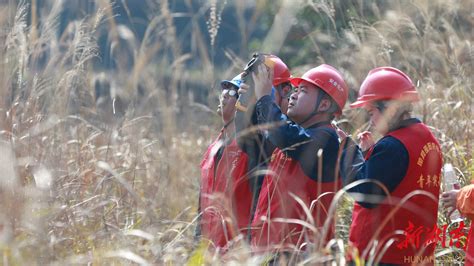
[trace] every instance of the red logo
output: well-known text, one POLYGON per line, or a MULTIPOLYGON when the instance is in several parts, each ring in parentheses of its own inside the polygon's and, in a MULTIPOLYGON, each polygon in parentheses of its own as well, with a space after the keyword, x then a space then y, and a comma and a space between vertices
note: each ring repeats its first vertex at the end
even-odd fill
POLYGON ((404 239, 396 246, 400 249, 404 249, 410 246, 414 246, 418 248, 422 245, 427 246, 433 243, 439 244, 445 249, 447 245, 449 239, 449 247, 454 247, 466 250, 467 239, 470 237, 466 232, 465 228, 464 221, 461 221, 457 227, 450 228, 448 232, 448 225, 446 224, 441 227, 441 228, 436 225, 432 228, 425 227, 421 226, 415 226, 410 220, 408 225, 404 232, 404 239))

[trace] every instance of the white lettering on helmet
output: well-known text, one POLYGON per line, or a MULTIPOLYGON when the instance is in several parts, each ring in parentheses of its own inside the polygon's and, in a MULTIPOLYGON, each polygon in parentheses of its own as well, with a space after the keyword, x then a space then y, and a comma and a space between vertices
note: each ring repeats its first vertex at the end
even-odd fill
POLYGON ((330 80, 329 78, 329 83, 335 87, 340 91, 342 92, 343 90, 342 86, 336 81, 331 78, 330 80))

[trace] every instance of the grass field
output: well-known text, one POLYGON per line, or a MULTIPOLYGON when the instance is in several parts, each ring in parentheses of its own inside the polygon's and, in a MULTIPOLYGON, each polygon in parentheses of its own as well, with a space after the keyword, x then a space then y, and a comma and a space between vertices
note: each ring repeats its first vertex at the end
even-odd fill
MULTIPOLYGON (((175 19, 183 14, 171 11, 175 1, 157 0, 149 17, 143 39, 139 39, 124 26, 119 24, 108 1, 96 0, 92 11, 69 22, 62 34, 58 34, 60 12, 68 3, 34 0, 0 2, 0 85, 0 174, 0 252, 3 265, 134 264, 180 265, 185 263, 228 264, 257 264, 261 258, 252 257, 246 244, 238 243, 223 258, 209 252, 194 242, 193 235, 196 220, 201 156, 219 128, 219 120, 214 111, 217 104, 216 81, 233 76, 255 50, 280 54, 297 76, 310 67, 326 62, 341 69, 352 89, 352 101, 359 85, 370 69, 377 66, 390 65, 404 70, 412 77, 423 99, 416 107, 415 114, 431 127, 441 143, 445 161, 454 164, 460 182, 464 185, 474 178, 473 145, 473 103, 474 49, 473 45, 474 5, 471 0, 451 1, 358 1, 277 1, 257 0, 254 6, 244 1, 200 1, 201 12, 193 15, 193 21, 207 21, 206 32, 193 23, 189 26, 193 34, 191 51, 186 50, 175 19), (221 16, 224 9, 235 10, 238 31, 242 36, 239 52, 219 46, 219 35, 226 31, 226 17, 221 16), (112 48, 109 55, 100 54, 98 39, 107 32, 112 48), (96 64, 108 56, 114 59, 114 69, 97 69, 96 64), (215 55, 224 50, 227 57, 225 66, 215 64, 215 55), (290 23, 283 23, 267 14, 276 14, 290 23), (251 39, 257 32, 260 40, 251 39)), ((337 209, 339 242, 345 245, 351 220, 351 201, 344 195, 337 209)), ((353 134, 365 124, 364 115, 347 107, 341 119, 353 134)), ((448 264, 463 261, 464 253, 458 249, 437 247, 437 262, 448 264)), ((449 223, 440 210, 439 227, 449 223)), ((335 254, 335 260, 344 255, 344 249, 335 254)), ((316 264, 309 255, 306 264, 316 264)))

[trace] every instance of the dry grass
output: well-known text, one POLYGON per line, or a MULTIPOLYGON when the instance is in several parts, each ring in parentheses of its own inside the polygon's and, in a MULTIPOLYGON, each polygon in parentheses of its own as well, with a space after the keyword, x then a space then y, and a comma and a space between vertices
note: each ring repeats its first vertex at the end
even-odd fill
MULTIPOLYGON (((192 25, 197 54, 183 53, 170 7, 172 2, 160 1, 141 42, 115 22, 109 2, 97 0, 95 12, 70 23, 62 36, 56 36, 61 1, 47 1, 48 10, 31 3, 43 12, 28 25, 28 11, 31 7, 22 2, 17 6, 3 4, 0 14, 0 65, 0 143, 2 179, 0 183, 0 245, 4 265, 53 264, 178 264, 204 262, 208 264, 234 263, 239 264, 256 264, 265 258, 252 257, 247 246, 239 239, 223 258, 199 246, 193 241, 198 193, 200 157, 215 133, 217 118, 212 112, 216 94, 211 91, 216 79, 234 76, 235 64, 228 69, 215 69, 213 64, 216 42, 225 18, 220 17, 224 8, 236 8, 239 30, 248 40, 266 5, 274 5, 274 12, 288 16, 288 21, 301 20, 295 10, 285 12, 289 2, 257 1, 251 21, 243 21, 243 3, 211 1, 205 5, 206 11, 195 20, 208 21, 209 33, 200 32, 199 27, 192 25), (106 56, 99 54, 97 40, 104 31, 109 32, 115 47, 128 51, 129 58, 118 52, 111 53, 117 62, 133 62, 129 69, 122 63, 115 69, 101 75, 114 91, 103 105, 97 103, 93 83, 100 78, 91 62, 106 56), (207 106, 193 101, 193 94, 202 92, 183 89, 183 80, 201 83, 210 88, 207 106), (199 70, 186 68, 186 62, 197 55, 203 63, 199 70)), ((350 1, 351 13, 341 18, 336 16, 340 1, 329 1, 300 3, 329 23, 327 29, 305 29, 303 40, 308 57, 292 67, 299 73, 310 65, 327 62, 341 68, 352 87, 356 88, 371 68, 383 65, 391 65, 405 70, 417 84, 423 98, 416 111, 439 137, 446 160, 454 165, 463 184, 474 178, 472 143, 473 86, 472 1, 397 1, 379 6, 376 1, 350 1), (347 21, 350 27, 334 32, 339 19, 347 21), (328 42, 337 43, 329 49, 330 53, 320 53, 328 42)), ((331 254, 316 248, 302 260, 302 264, 315 264, 327 259, 342 262, 350 222, 351 202, 341 191, 339 204, 334 205, 338 225, 335 246, 341 247, 331 254)), ((285 37, 270 31, 265 41, 275 53, 300 48, 285 46, 285 37)), ((364 126, 361 112, 346 109, 344 117, 356 131, 364 126)), ((463 253, 439 249, 439 259, 463 260, 463 253)), ((229 49, 227 56, 243 63, 247 55, 240 58, 229 49)), ((439 225, 447 222, 440 214, 439 225)))

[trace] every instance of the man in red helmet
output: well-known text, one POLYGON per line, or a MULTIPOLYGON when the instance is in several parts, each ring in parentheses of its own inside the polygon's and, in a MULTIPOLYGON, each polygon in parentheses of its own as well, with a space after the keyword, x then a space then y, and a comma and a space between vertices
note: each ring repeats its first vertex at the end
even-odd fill
MULTIPOLYGON (((346 185, 355 182, 348 191, 355 194, 355 202, 349 240, 358 250, 361 257, 366 260, 379 265, 410 265, 414 263, 434 264, 434 251, 437 241, 432 239, 436 230, 440 177, 442 158, 439 143, 427 127, 419 120, 411 117, 412 103, 419 100, 418 94, 410 78, 400 70, 390 67, 380 67, 370 71, 360 88, 358 100, 350 106, 354 108, 363 107, 368 111, 372 128, 383 136, 374 146, 370 132, 365 132, 361 137, 361 146, 369 147, 365 159, 361 149, 349 138, 345 139, 346 144, 341 157, 341 174, 346 185)), ((347 136, 343 131, 337 131, 342 139, 347 136)))
POLYGON ((258 66, 258 72, 253 74, 257 99, 255 111, 259 125, 269 124, 274 125, 268 130, 267 139, 276 146, 265 176, 252 223, 252 246, 256 252, 275 252, 283 254, 309 248, 314 244, 322 245, 334 234, 331 227, 327 233, 320 229, 329 217, 328 211, 335 192, 341 187, 341 181, 336 175, 336 165, 339 146, 338 137, 335 130, 331 125, 334 116, 340 114, 348 97, 348 88, 341 74, 331 66, 323 64, 308 71, 300 78, 292 78, 291 82, 296 88, 291 95, 286 117, 271 99, 271 83, 273 71, 264 65, 258 66))
MULTIPOLYGON (((250 134, 236 140, 236 133, 244 128, 236 129, 236 104, 238 97, 237 91, 242 83, 240 74, 230 80, 221 81, 222 90, 218 112, 222 115, 224 126, 218 138, 209 146, 201 164, 201 188, 199 209, 202 213, 197 230, 197 236, 201 234, 219 248, 227 248, 228 242, 240 234, 246 235, 260 189, 262 180, 257 170, 265 169, 269 152, 273 150, 272 146, 262 140, 261 134, 250 134)), ((274 95, 274 100, 282 110, 286 109, 288 102, 286 95, 291 89, 289 69, 279 57, 271 56, 275 67, 275 76, 272 82, 275 88, 274 95)))

